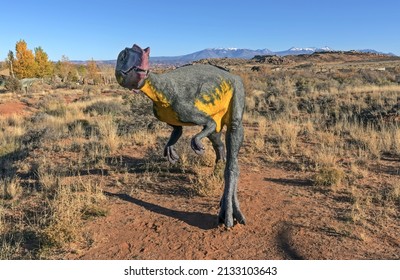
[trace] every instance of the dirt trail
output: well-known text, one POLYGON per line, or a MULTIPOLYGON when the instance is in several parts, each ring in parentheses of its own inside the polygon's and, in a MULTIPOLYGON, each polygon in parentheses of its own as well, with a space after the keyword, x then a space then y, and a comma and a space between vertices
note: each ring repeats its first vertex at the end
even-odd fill
POLYGON ((242 165, 239 187, 239 198, 248 222, 246 226, 238 225, 229 230, 217 225, 219 197, 200 197, 188 198, 142 192, 130 196, 114 188, 106 190, 109 215, 89 222, 85 230, 90 238, 90 246, 65 257, 71 259, 350 259, 399 258, 399 240, 387 238, 380 240, 371 239, 361 241, 350 232, 343 229, 343 225, 334 218, 336 209, 331 209, 328 197, 323 193, 312 190, 311 182, 303 178, 305 174, 273 168, 262 167, 253 169, 242 165))

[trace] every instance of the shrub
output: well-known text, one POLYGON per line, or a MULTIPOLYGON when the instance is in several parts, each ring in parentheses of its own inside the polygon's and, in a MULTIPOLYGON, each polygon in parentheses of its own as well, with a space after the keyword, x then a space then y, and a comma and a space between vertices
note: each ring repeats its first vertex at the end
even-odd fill
POLYGON ((100 115, 118 115, 122 114, 127 111, 126 110, 125 106, 117 102, 113 101, 107 101, 109 102, 103 101, 98 101, 87 107, 84 111, 84 113, 89 113, 91 114, 96 113, 100 115))
POLYGON ((19 92, 21 89, 21 84, 19 80, 15 78, 9 77, 5 82, 5 87, 8 91, 15 92, 19 92))
POLYGON ((324 167, 323 169, 322 167, 314 177, 314 183, 316 186, 320 186, 331 187, 340 185, 344 177, 344 172, 341 170, 337 168, 333 167, 324 167))
POLYGON ((47 95, 49 96, 45 96, 45 98, 38 103, 38 107, 45 113, 52 116, 57 117, 65 117, 67 111, 67 107, 64 98, 63 100, 60 96, 52 95, 47 95))
POLYGON ((301 96, 303 95, 311 92, 311 88, 310 81, 308 79, 302 78, 295 83, 296 90, 296 94, 299 96, 301 96))

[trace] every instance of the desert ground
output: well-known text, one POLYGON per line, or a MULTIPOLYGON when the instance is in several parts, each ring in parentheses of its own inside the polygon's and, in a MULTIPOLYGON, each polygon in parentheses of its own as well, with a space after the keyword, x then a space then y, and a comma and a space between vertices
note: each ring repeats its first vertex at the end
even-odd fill
POLYGON ((172 166, 162 154, 172 128, 153 117, 151 101, 142 94, 133 93, 118 86, 116 81, 88 85, 53 83, 45 80, 36 82, 29 89, 11 92, 0 86, 0 259, 262 259, 400 259, 400 61, 399 57, 351 52, 333 52, 308 55, 281 57, 270 56, 251 59, 213 59, 196 62, 219 65, 242 77, 246 89, 245 140, 239 155, 240 170, 239 199, 248 223, 228 229, 216 223, 222 191, 221 166, 214 166, 215 156, 211 145, 205 138, 206 154, 198 157, 190 148, 190 138, 202 128, 188 126, 176 147, 181 160, 172 166))

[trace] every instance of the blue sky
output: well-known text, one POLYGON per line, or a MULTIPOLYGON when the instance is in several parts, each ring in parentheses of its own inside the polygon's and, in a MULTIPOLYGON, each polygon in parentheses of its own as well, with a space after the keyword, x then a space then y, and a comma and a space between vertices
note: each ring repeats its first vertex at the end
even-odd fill
POLYGON ((135 43, 143 47, 151 46, 151 56, 168 56, 188 54, 205 48, 220 47, 231 47, 257 49, 267 48, 274 51, 285 50, 291 47, 319 47, 328 46, 334 49, 344 50, 369 48, 400 55, 400 1, 341 0, 323 1, 305 0, 301 1, 225 0, 199 0, 195 1, 173 0, 143 0, 139 1, 117 0, 104 1, 100 0, 51 0, 3 0, 1 4, 0 60, 4 60, 9 50, 14 50, 16 42, 23 38, 31 49, 40 46, 47 52, 51 60, 59 60, 63 54, 72 60, 103 59, 115 59, 120 50, 135 43))

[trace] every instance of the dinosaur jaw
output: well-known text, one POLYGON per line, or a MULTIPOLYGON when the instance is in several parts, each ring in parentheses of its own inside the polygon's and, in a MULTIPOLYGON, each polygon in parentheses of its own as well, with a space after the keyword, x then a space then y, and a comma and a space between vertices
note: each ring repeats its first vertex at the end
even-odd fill
POLYGON ((127 88, 131 90, 140 89, 144 84, 145 79, 148 77, 149 70, 137 69, 133 70, 133 69, 127 73, 122 72, 124 71, 119 71, 117 70, 115 74, 118 82, 122 87, 127 88))

